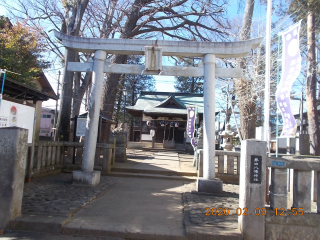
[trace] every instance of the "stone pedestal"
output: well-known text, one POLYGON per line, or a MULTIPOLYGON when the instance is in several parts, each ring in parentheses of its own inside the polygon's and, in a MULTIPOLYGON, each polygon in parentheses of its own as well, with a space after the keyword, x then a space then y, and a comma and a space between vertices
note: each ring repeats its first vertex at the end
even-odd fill
POLYGON ((75 171, 73 171, 73 183, 80 184, 78 183, 83 184, 81 183, 93 186, 98 185, 100 181, 100 177, 101 173, 100 171, 86 172, 79 170, 75 171))
POLYGON ((197 190, 198 192, 213 193, 221 193, 223 189, 223 182, 219 179, 210 180, 202 178, 199 177, 197 180, 197 190))
POLYGON ((299 134, 299 149, 300 155, 310 155, 310 145, 309 134, 299 134))
POLYGON ((265 239, 265 216, 255 214, 256 209, 261 209, 265 207, 266 172, 266 161, 267 143, 263 141, 251 140, 243 140, 241 143, 241 152, 240 169, 239 204, 239 208, 243 209, 247 209, 247 216, 241 215, 238 218, 238 226, 243 235, 245 240, 249 239, 252 240, 256 239, 257 240, 265 239))
POLYGON ((163 143, 163 148, 168 149, 175 149, 175 141, 173 140, 164 140, 163 143))
POLYGON ((126 162, 127 160, 126 152, 127 144, 127 139, 125 135, 126 134, 121 134, 117 135, 115 134, 111 137, 110 142, 114 142, 113 138, 116 141, 115 146, 115 162, 126 162))
POLYGON ((293 183, 293 207, 298 208, 303 208, 304 213, 305 212, 311 212, 311 187, 312 171, 310 171, 294 170, 293 183))
POLYGON ((17 216, 21 215, 22 200, 23 194, 25 172, 27 155, 27 149, 28 131, 29 130, 15 127, 11 127, 7 128, 0 128, 0 175, 0 229, 4 229, 9 221, 17 216))
POLYGON ((287 203, 287 195, 288 191, 287 184, 288 170, 286 169, 282 169, 272 168, 271 171, 271 187, 269 196, 270 200, 270 207, 273 209, 278 208, 283 208, 287 209, 288 208, 287 203))

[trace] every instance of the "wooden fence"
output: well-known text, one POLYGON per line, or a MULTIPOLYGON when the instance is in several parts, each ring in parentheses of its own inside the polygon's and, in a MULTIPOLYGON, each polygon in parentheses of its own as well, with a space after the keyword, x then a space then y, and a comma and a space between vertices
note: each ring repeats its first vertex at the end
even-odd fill
MULTIPOLYGON (((32 144, 29 144, 28 149, 28 153, 26 173, 26 180, 30 181, 31 177, 42 177, 48 175, 55 174, 59 172, 70 172, 81 169, 82 157, 84 143, 74 142, 61 142, 43 141, 39 141, 32 146, 32 144)), ((115 144, 97 143, 96 150, 94 168, 98 170, 102 171, 102 174, 109 172, 114 164, 115 160, 115 144)))

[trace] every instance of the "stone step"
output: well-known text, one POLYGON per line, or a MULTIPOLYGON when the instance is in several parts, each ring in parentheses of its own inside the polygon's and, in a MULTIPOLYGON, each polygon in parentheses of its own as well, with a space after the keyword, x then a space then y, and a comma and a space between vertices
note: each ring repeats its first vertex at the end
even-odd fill
POLYGON ((183 149, 172 149, 158 148, 144 147, 141 149, 145 151, 156 152, 172 152, 182 154, 186 154, 187 152, 183 149))
MULTIPOLYGON (((10 221, 7 227, 11 230, 26 231, 38 232, 55 233, 61 233, 62 231, 63 226, 68 222, 69 218, 70 217, 58 216, 54 216, 36 215, 38 214, 30 215, 24 214, 15 218, 10 221)), ((71 210, 70 213, 72 212, 71 210)))
POLYGON ((101 237, 99 236, 106 236, 116 238, 121 238, 129 240, 151 240, 149 239, 156 240, 188 240, 187 236, 174 232, 169 235, 161 233, 161 227, 157 228, 157 232, 151 233, 146 233, 138 229, 133 228, 131 229, 127 229, 119 223, 117 226, 110 226, 102 227, 94 225, 90 227, 90 229, 74 227, 75 226, 66 226, 63 231, 64 234, 77 236, 81 235, 101 237))
POLYGON ((196 176, 180 176, 166 175, 156 174, 138 173, 120 172, 119 172, 112 171, 107 174, 108 176, 121 177, 131 177, 144 178, 159 179, 172 180, 185 181, 194 182, 198 179, 197 178, 196 176))
POLYGON ((158 170, 144 169, 128 168, 116 167, 112 167, 111 172, 115 172, 130 173, 136 173, 147 174, 160 175, 179 176, 197 176, 197 172, 195 171, 183 171, 177 172, 179 171, 165 170, 158 170))

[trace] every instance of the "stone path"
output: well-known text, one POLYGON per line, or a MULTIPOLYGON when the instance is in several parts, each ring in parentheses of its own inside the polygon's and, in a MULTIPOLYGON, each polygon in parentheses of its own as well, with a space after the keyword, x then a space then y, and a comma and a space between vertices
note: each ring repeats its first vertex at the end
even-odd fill
POLYGON ((56 175, 43 178, 37 178, 32 180, 32 182, 25 184, 22 207, 22 214, 56 215, 59 216, 68 216, 82 206, 84 206, 100 195, 104 193, 109 189, 117 182, 117 178, 102 176, 100 184, 94 187, 72 184, 72 174, 65 173, 61 173, 56 175))
POLYGON ((207 226, 228 227, 237 225, 238 219, 236 212, 239 205, 239 188, 237 185, 227 184, 223 184, 223 193, 218 195, 208 194, 199 193, 195 191, 196 187, 196 183, 189 183, 185 185, 184 201, 185 207, 189 208, 189 212, 190 222, 199 226, 207 226), (212 215, 212 210, 214 207, 213 213, 212 215), (222 211, 217 209, 221 208, 222 211))
MULTIPOLYGON (((31 183, 25 184, 22 209, 22 215, 13 221, 13 229, 27 231, 40 231, 48 233, 61 233, 69 235, 86 235, 112 237, 130 239, 140 239, 140 237, 152 237, 152 239, 201 239, 211 239, 216 237, 226 239, 243 239, 237 227, 237 219, 236 210, 238 206, 238 185, 224 184, 224 191, 221 195, 200 194, 196 192, 196 183, 185 180, 172 180, 112 177, 108 176, 101 176, 101 183, 94 187, 72 184, 72 174, 63 173, 44 178, 33 179, 31 183), (210 213, 212 208, 229 209, 229 216, 210 213)), ((173 166, 176 171, 194 171, 192 155, 172 153, 156 153, 140 151, 133 151, 129 154, 131 167, 139 165, 145 169, 149 164, 151 169, 169 169, 173 166)))

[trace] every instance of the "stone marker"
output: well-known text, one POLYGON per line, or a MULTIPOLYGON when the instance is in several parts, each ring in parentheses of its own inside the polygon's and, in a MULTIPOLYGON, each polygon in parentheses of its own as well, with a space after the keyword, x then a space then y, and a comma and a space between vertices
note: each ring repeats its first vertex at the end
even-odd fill
POLYGON ((309 134, 301 134, 300 132, 299 137, 299 154, 302 155, 310 155, 310 145, 309 134))
POLYGON ((24 182, 27 154, 28 147, 27 149, 28 130, 16 127, 10 127, 8 128, 0 128, 0 136, 1 134, 0 143, 0 194, 0 230, 6 227, 7 223, 12 219, 20 215, 21 213, 22 202, 24 182))
POLYGON ((265 183, 266 179, 266 160, 267 144, 263 141, 253 140, 243 140, 241 143, 240 177, 239 196, 239 208, 241 208, 241 213, 238 218, 238 226, 244 237, 244 239, 257 240, 265 239, 265 216, 261 216, 261 212, 265 206, 265 191, 266 187, 265 183), (245 211, 247 215, 244 215, 245 211))

